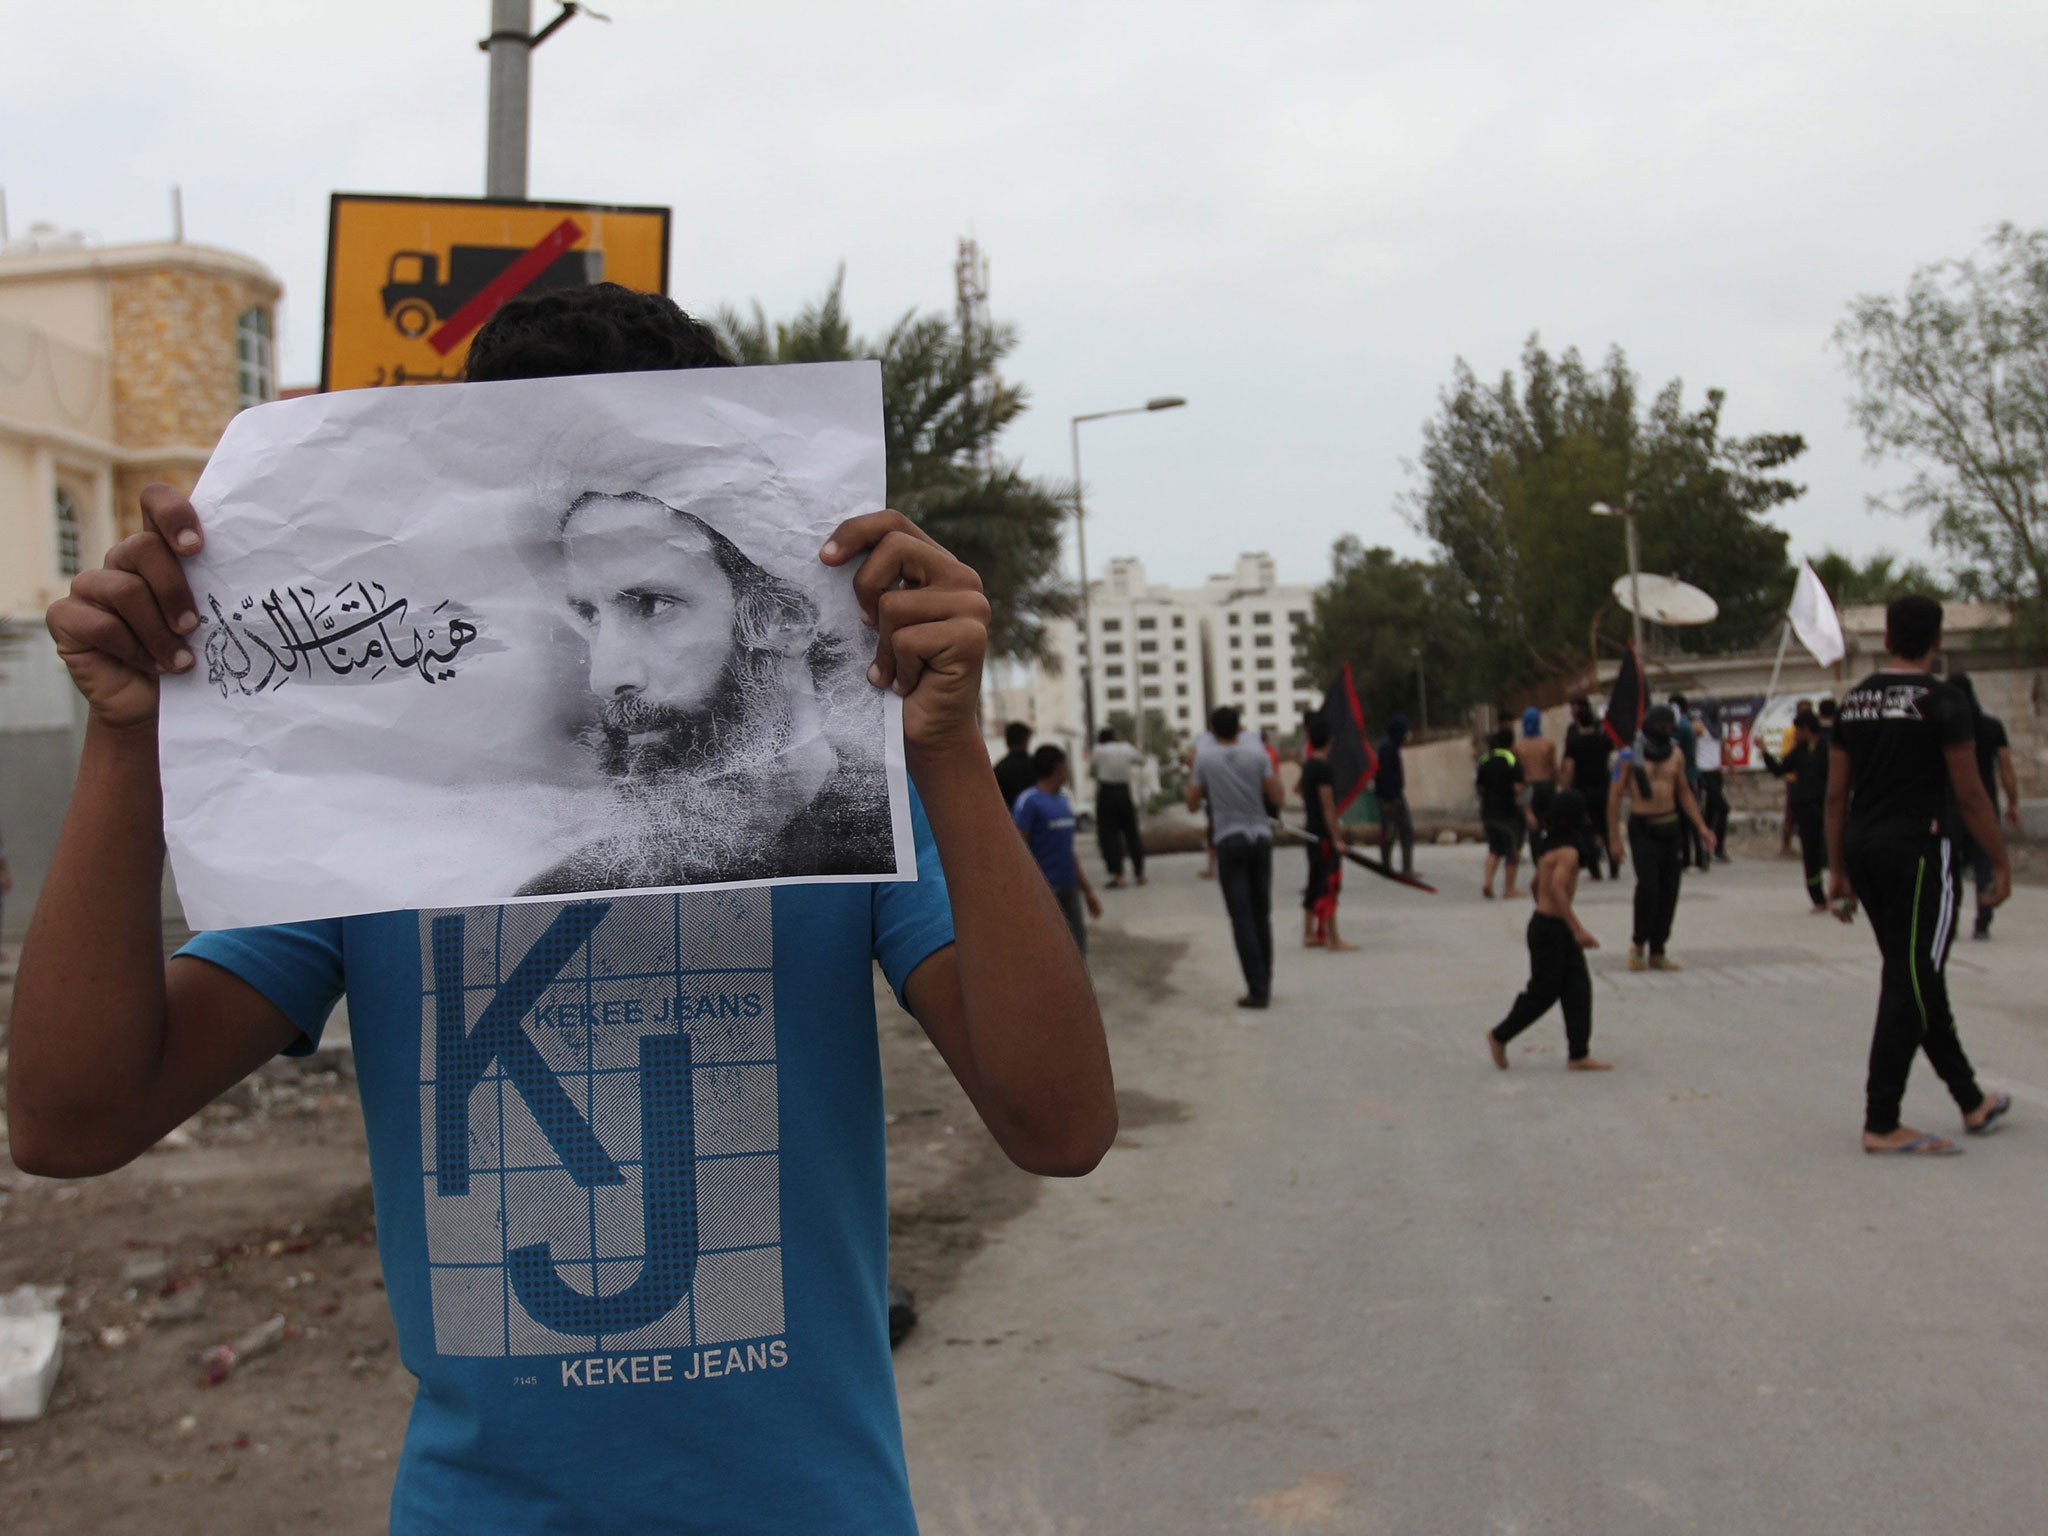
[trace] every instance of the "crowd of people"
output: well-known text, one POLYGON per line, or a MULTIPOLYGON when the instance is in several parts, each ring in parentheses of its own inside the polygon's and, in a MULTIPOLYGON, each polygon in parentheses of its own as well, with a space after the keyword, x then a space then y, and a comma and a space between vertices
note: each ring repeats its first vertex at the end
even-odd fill
MULTIPOLYGON (((1957 1101, 1967 1130, 1980 1134, 2010 1110, 2010 1097, 1981 1092, 1956 1037, 1942 979, 1965 872, 1976 885, 1975 939, 1987 939, 2011 877, 1999 825, 2019 825, 2017 781, 2005 724, 1982 708, 1966 674, 1933 675, 1942 611, 1932 599, 1906 598, 1889 612, 1886 665, 1838 701, 1800 698, 1780 741, 1754 743, 1763 766, 1785 784, 1783 855, 1796 840, 1808 911, 1852 921, 1858 906, 1869 916, 1882 958, 1881 996, 1868 1076, 1864 1145, 1870 1152, 1949 1153, 1954 1142, 1898 1125, 1899 1100, 1914 1051, 1925 1049, 1957 1101)), ((1571 1070, 1610 1070, 1591 1054, 1592 986, 1584 952, 1600 946, 1573 906, 1581 876, 1599 882, 1634 867, 1628 971, 1675 972, 1683 967, 1670 951, 1685 875, 1727 863, 1731 807, 1724 778, 1735 728, 1717 699, 1674 694, 1644 710, 1634 729, 1612 729, 1587 698, 1574 698, 1561 743, 1548 739, 1537 707, 1486 737, 1473 778, 1485 849, 1481 897, 1518 899, 1527 860, 1529 983, 1485 1040, 1496 1066, 1507 1068, 1506 1045, 1554 1007, 1562 1007, 1571 1070)), ((1331 723, 1318 713, 1304 719, 1296 831, 1281 820, 1286 796, 1273 743, 1243 730, 1236 710, 1221 709, 1189 753, 1188 808, 1203 813, 1209 868, 1219 882, 1245 984, 1240 1007, 1268 1008, 1273 982, 1272 898, 1275 830, 1304 843, 1303 948, 1353 951, 1339 933, 1337 910, 1348 853, 1340 816, 1356 786, 1339 787, 1330 763, 1331 723)), ((1379 869, 1413 879, 1414 826, 1403 754, 1411 724, 1392 715, 1369 771, 1379 810, 1379 869)), ((1127 780, 1140 754, 1105 730, 1093 753, 1102 853, 1116 886, 1127 850, 1142 883, 1142 846, 1127 780)), ((1078 931, 1081 899, 1097 904, 1072 872, 1072 817, 1048 822, 1041 798, 1024 792, 1015 809, 1037 852, 1046 826, 1063 826, 1064 844, 1040 860, 1078 931)), ((1058 788, 1041 773, 1039 791, 1058 788)))

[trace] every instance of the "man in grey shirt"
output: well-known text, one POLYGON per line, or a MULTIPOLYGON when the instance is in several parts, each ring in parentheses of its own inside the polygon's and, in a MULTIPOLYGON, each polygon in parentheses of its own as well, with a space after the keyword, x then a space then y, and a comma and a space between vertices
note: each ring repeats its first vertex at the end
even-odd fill
POLYGON ((1210 723, 1214 741, 1197 749, 1188 792, 1188 809, 1198 812, 1206 802, 1212 815, 1218 876, 1248 992, 1237 1001, 1240 1007, 1265 1009, 1270 999, 1273 946, 1270 919, 1273 809, 1279 805, 1285 792, 1259 739, 1241 735, 1238 709, 1225 706, 1213 712, 1210 723))

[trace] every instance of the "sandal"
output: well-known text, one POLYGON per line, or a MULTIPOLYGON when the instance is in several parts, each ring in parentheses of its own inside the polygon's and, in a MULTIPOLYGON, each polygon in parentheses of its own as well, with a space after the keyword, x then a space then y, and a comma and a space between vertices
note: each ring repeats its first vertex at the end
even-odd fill
POLYGON ((1978 1136, 1989 1134, 1996 1128, 1999 1122, 2012 1108, 2013 1100, 2009 1093, 1999 1092, 1992 1097, 1990 1110, 1983 1121, 1974 1126, 1966 1124, 1965 1129, 1967 1134, 1978 1136))
POLYGON ((1897 1147, 1864 1147, 1865 1154, 1874 1155, 1909 1155, 1932 1156, 1961 1155, 1963 1149, 1945 1138, 1927 1133, 1897 1147))

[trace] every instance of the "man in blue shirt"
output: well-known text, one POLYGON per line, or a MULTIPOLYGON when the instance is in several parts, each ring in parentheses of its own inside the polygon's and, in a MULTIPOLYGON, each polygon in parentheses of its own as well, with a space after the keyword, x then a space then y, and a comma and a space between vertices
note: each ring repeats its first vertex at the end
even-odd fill
MULTIPOLYGON (((190 670, 198 613, 180 566, 206 539, 188 499, 159 484, 142 493, 144 526, 50 609, 49 628, 89 711, 79 775, 17 980, 8 1089, 13 1157, 27 1172, 76 1178, 120 1167, 275 1054, 312 1051, 335 1000, 347 995, 368 1137, 382 1264, 405 1364, 420 1380, 391 1503, 396 1536, 467 1532, 911 1533, 913 1526, 886 1333, 887 1214, 873 963, 926 1030, 1003 1150, 1028 1171, 1078 1176, 1100 1160, 1116 1131, 1110 1064, 1085 966, 997 791, 976 716, 990 609, 974 573, 897 512, 849 517, 818 552, 827 567, 859 562, 853 590, 877 640, 869 680, 900 695, 920 879, 660 894, 363 917, 207 934, 161 962, 162 815, 157 750, 158 679, 190 670)), ((667 300, 605 284, 508 303, 474 338, 470 377, 496 379, 726 365, 715 336, 667 300)))
POLYGON ((1040 746, 1033 755, 1035 786, 1021 793, 1013 808, 1013 819, 1058 902, 1079 949, 1085 954, 1087 942, 1083 903, 1089 916, 1099 920, 1103 910, 1075 855, 1075 815, 1064 791, 1071 773, 1065 751, 1051 743, 1040 746))

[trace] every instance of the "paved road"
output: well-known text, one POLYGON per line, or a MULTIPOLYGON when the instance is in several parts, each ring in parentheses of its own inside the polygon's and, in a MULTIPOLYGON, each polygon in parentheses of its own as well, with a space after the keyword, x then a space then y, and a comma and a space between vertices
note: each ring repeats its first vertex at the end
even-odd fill
MULTIPOLYGON (((1759 859, 1687 881, 1673 945, 1683 976, 1624 973, 1628 885, 1589 887, 1582 910, 1609 948, 1596 955, 1595 1049, 1618 1066, 1611 1075, 1567 1074, 1556 1015, 1516 1041, 1508 1074, 1490 1066, 1480 1038, 1521 984, 1526 906, 1479 901, 1477 849, 1424 850, 1442 896, 1407 894, 1354 871, 1344 917, 1360 955, 1301 954, 1291 894, 1275 921, 1283 961, 1271 1012, 1245 1015, 1219 900, 1190 857, 1156 861, 1152 888, 1113 893, 1097 962, 1115 996, 1121 955, 1184 942, 1167 998, 1112 1025, 1121 1085, 1160 1100, 1091 1179, 1056 1185, 984 1249, 898 1357, 912 1474, 928 1536, 1328 1531, 1573 1536, 2033 1533, 2048 1530, 2048 1224, 2048 950, 2039 944, 2048 891, 2021 891, 1989 944, 1960 943, 1950 970, 1965 1042, 1986 1081, 2015 1093, 2013 1124, 1954 1159, 1890 1162, 1859 1153, 1862 1065, 1876 993, 1870 932, 1807 917, 1796 864, 1759 859)), ((1957 1115, 1922 1059, 1907 1097, 1907 1122, 1953 1132, 1957 1115)), ((1281 890, 1296 889, 1299 854, 1285 853, 1281 890)))

